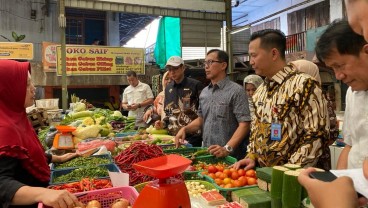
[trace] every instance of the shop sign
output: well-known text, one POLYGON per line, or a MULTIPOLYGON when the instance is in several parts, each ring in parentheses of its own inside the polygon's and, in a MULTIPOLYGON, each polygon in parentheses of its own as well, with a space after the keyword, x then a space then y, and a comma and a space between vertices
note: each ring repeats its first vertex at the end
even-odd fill
POLYGON ((43 66, 45 71, 56 71, 56 64, 57 60, 56 49, 57 46, 61 46, 59 44, 50 42, 42 42, 42 60, 43 66))
MULTIPOLYGON (((66 46, 66 75, 122 75, 131 70, 136 72, 138 74, 145 74, 144 61, 144 49, 138 48, 107 47, 103 46, 100 47, 96 46, 66 46)), ((59 45, 57 48, 57 73, 59 76, 62 74, 61 69, 61 48, 59 45)))
POLYGON ((32 60, 34 55, 33 52, 33 45, 32 43, 28 43, 8 42, 0 42, 0 59, 9 59, 32 60))

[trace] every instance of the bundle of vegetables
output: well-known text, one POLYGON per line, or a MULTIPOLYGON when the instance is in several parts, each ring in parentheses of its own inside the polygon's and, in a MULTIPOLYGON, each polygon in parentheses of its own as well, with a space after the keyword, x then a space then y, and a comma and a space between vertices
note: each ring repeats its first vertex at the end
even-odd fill
POLYGON ((100 189, 111 188, 112 186, 112 184, 110 180, 108 179, 99 179, 87 178, 83 178, 83 179, 77 182, 68 183, 60 185, 54 185, 47 188, 49 188, 55 190, 66 190, 72 193, 74 193, 88 191, 100 189))
POLYGON ((132 186, 144 182, 154 180, 154 178, 144 175, 136 170, 131 166, 135 163, 139 162, 156 157, 163 156, 164 154, 162 150, 159 146, 155 145, 150 145, 140 142, 135 142, 129 147, 123 151, 115 157, 115 162, 119 167, 121 171, 129 174, 129 182, 130 186, 132 186))
POLYGON ((83 178, 90 177, 94 178, 103 177, 107 177, 108 175, 108 169, 104 167, 88 166, 85 167, 76 169, 67 174, 56 177, 53 179, 52 183, 61 183, 71 181, 75 181, 80 180, 83 178))
POLYGON ((103 164, 107 164, 111 162, 108 158, 94 157, 77 157, 79 158, 75 158, 67 162, 55 165, 55 169, 69 168, 72 167, 80 167, 84 166, 89 165, 93 166, 103 164))

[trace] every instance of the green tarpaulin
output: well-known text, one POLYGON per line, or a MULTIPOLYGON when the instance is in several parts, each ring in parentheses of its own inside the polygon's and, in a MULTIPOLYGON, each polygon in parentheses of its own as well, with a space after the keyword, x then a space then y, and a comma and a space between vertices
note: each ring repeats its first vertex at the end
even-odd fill
POLYGON ((156 62, 160 67, 162 69, 164 69, 167 60, 172 56, 181 56, 180 29, 180 18, 168 17, 164 17, 160 19, 159 26, 156 43, 154 51, 154 55, 156 62))

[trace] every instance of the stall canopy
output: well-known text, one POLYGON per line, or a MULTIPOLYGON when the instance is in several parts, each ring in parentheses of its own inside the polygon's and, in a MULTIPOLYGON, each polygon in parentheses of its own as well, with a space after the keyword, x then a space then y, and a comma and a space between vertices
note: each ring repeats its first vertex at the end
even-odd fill
POLYGON ((157 36, 156 45, 154 50, 154 54, 156 61, 156 62, 160 67, 162 69, 164 68, 167 60, 172 56, 181 56, 181 51, 180 22, 180 18, 172 17, 164 17, 160 19, 159 27, 157 36))

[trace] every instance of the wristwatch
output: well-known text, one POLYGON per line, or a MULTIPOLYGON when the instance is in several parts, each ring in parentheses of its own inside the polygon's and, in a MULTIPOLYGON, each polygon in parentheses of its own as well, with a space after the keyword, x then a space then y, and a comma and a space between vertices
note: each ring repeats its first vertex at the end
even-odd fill
POLYGON ((233 151, 233 147, 229 146, 230 145, 225 145, 224 147, 227 152, 232 153, 233 151))

